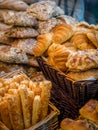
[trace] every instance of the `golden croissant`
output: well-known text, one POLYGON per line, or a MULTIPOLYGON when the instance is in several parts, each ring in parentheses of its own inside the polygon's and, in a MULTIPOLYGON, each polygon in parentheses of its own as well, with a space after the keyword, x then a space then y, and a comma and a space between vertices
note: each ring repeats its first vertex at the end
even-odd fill
POLYGON ((51 44, 52 43, 52 39, 53 33, 46 33, 48 34, 39 35, 37 39, 37 42, 36 47, 35 45, 33 52, 34 50, 34 55, 37 56, 41 56, 48 48, 51 44))
POLYGON ((82 50, 89 49, 94 49, 95 47, 90 41, 89 43, 89 39, 87 37, 85 32, 81 32, 79 31, 75 33, 72 37, 70 41, 71 42, 75 44, 77 48, 78 49, 82 50))
POLYGON ((63 24, 57 25, 53 30, 53 37, 52 42, 55 43, 60 44, 64 42, 70 38, 73 34, 73 31, 71 26, 65 23, 63 24))

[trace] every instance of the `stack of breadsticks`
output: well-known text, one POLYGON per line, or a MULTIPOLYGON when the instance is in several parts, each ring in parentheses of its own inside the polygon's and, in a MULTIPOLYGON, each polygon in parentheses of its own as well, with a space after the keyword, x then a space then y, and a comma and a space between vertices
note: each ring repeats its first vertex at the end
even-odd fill
POLYGON ((63 119, 61 123, 61 129, 59 130, 97 130, 98 128, 98 101, 93 99, 92 99, 86 103, 79 111, 80 115, 78 119, 75 120, 68 118, 63 119))
POLYGON ((38 122, 42 120, 47 116, 48 112, 49 99, 50 97, 51 83, 50 81, 44 80, 40 82, 34 82, 29 79, 22 72, 21 74, 17 74, 11 77, 1 78, 0 79, 0 121, 2 121, 8 129, 18 130, 22 130, 26 128, 28 128, 34 125, 38 122))

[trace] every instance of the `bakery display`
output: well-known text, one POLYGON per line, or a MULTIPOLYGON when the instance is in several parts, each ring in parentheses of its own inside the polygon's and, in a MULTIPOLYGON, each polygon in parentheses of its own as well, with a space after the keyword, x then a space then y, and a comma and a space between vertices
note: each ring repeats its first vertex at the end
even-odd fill
MULTIPOLYGON (((22 130, 26 129, 29 130, 31 126, 35 126, 31 128, 37 129, 36 123, 38 125, 42 121, 43 123, 46 116, 49 122, 50 118, 47 116, 50 112, 49 105, 49 99, 59 108, 61 113, 59 118, 59 122, 60 120, 67 116, 68 117, 61 122, 60 130, 98 130, 98 121, 97 117, 98 107, 98 101, 92 98, 96 98, 98 91, 97 84, 98 76, 97 72, 98 66, 98 37, 98 29, 97 25, 89 24, 86 22, 79 22, 75 19, 70 16, 64 15, 64 11, 57 5, 55 1, 45 1, 35 2, 32 0, 20 0, 16 1, 10 0, 2 0, 0 3, 0 129, 5 130, 22 130), (15 74, 12 78, 10 75, 6 78, 5 78, 9 72, 14 73, 17 69, 25 72, 19 75, 15 74), (92 99, 88 103, 83 106, 89 99, 92 99), (52 81, 47 81, 45 77, 50 80, 52 81), (81 115, 77 118, 76 118, 78 114, 81 115), (71 119, 71 117, 75 118, 77 119, 71 119), (40 58, 40 61, 36 60, 40 58), (73 107, 73 113, 71 111, 73 107)), ((57 122, 54 120, 55 122, 52 127, 43 126, 43 128, 49 130, 53 128, 57 122)))
POLYGON ((51 82, 44 79, 43 81, 35 82, 34 82, 27 77, 23 72, 17 73, 17 70, 12 77, 10 73, 9 72, 10 76, 0 78, 1 80, 2 87, 0 87, 0 116, 2 121, 9 129, 18 130, 23 130, 24 128, 28 128, 34 125, 45 118, 47 116, 48 112, 48 108, 50 97, 50 91, 52 86, 51 82), (38 89, 40 89, 40 93, 38 93, 38 89))

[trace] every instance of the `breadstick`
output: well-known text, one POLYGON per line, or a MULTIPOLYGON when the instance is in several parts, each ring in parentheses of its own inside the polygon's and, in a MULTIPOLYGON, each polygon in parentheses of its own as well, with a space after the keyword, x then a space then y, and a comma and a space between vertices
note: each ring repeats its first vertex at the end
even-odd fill
POLYGON ((40 82, 40 87, 42 88, 41 97, 41 104, 42 102, 41 108, 42 106, 41 111, 41 119, 44 119, 47 115, 49 102, 50 96, 50 92, 52 85, 50 81, 44 81, 40 82))
POLYGON ((31 121, 30 116, 31 118, 30 108, 28 98, 29 93, 28 95, 28 90, 26 86, 24 85, 20 85, 20 86, 19 90, 18 88, 21 99, 22 106, 23 116, 25 128, 29 128, 31 126, 31 122, 29 121, 31 121))
POLYGON ((41 112, 41 99, 39 95, 36 95, 34 98, 33 106, 32 117, 32 125, 34 125, 39 121, 41 112))
MULTIPOLYGON (((12 129, 12 127, 9 114, 8 108, 8 104, 7 100, 4 99, 0 104, 0 109, 1 119, 4 124, 10 129, 12 129)), ((1 130, 1 129, 0 128, 0 130, 1 130)))
POLYGON ((10 92, 11 94, 7 99, 8 103, 8 107, 10 118, 12 124, 13 130, 23 130, 24 128, 23 120, 21 107, 20 98, 17 90, 13 89, 9 90, 9 94, 10 92))

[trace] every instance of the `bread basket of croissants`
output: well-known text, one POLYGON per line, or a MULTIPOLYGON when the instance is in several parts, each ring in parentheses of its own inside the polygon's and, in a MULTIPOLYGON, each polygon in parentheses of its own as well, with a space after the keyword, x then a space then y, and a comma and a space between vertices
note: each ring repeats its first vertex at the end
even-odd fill
POLYGON ((46 80, 41 81, 37 82, 32 81, 25 73, 19 70, 16 71, 10 72, 1 76, 0 79, 0 130, 2 129, 3 130, 35 130, 37 129, 42 130, 44 126, 45 128, 45 129, 49 130, 52 129, 56 129, 58 126, 58 120, 59 110, 49 101, 50 99, 50 92, 52 85, 50 81, 46 80))
POLYGON ((87 101, 91 98, 95 98, 96 94, 97 96, 98 88, 98 48, 97 50, 98 44, 98 25, 91 25, 85 22, 78 22, 80 23, 73 24, 63 23, 56 26, 48 33, 40 35, 37 38, 37 43, 34 49, 34 53, 37 58, 39 64, 46 78, 50 80, 54 83, 59 86, 59 89, 61 89, 71 97, 74 101, 78 103, 79 107, 80 107, 87 101))

